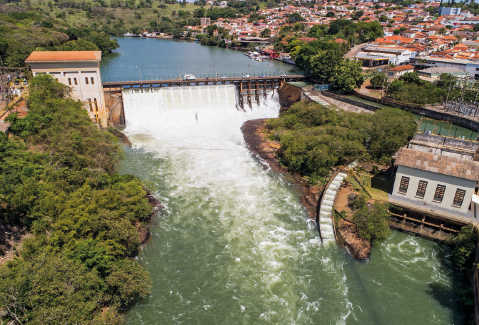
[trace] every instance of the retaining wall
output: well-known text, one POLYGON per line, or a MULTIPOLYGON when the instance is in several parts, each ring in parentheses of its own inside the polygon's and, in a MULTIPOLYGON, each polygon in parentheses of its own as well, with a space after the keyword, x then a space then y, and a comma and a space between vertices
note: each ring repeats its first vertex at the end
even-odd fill
POLYGON ((345 103, 363 108, 372 111, 379 109, 379 107, 358 101, 345 97, 338 95, 328 91, 322 90, 321 92, 324 96, 329 97, 334 99, 345 103))
POLYGON ((460 126, 473 130, 479 130, 479 122, 478 122, 462 117, 448 114, 444 112, 439 112, 413 104, 406 104, 392 100, 382 98, 382 99, 369 96, 355 92, 355 96, 374 102, 393 107, 396 107, 419 115, 424 114, 425 117, 431 118, 437 120, 447 121, 460 126))

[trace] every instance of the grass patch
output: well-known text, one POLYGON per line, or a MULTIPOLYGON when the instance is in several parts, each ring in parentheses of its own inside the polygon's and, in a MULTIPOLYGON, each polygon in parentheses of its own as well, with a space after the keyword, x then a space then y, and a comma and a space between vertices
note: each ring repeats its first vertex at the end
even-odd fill
POLYGON ((393 184, 393 181, 388 179, 386 175, 380 173, 375 175, 365 174, 360 174, 358 178, 360 179, 362 183, 370 193, 375 200, 387 201, 388 197, 389 190, 393 184))

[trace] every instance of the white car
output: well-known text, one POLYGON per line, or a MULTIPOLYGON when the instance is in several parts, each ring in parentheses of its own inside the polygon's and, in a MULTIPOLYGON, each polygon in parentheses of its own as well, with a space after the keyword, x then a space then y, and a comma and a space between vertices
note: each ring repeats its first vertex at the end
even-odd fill
POLYGON ((288 76, 285 74, 281 74, 280 77, 284 77, 283 78, 288 76))
POLYGON ((244 75, 243 78, 250 78, 250 75, 244 75))
POLYGON ((221 76, 220 79, 227 79, 227 76, 221 76))

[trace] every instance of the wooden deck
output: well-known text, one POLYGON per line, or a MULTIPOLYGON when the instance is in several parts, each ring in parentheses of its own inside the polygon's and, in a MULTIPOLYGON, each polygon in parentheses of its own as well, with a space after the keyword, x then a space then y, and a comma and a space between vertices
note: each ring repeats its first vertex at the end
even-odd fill
POLYGON ((442 225, 438 225, 424 221, 424 219, 420 221, 416 219, 408 217, 404 214, 403 216, 390 212, 391 217, 388 221, 388 225, 392 228, 418 236, 442 242, 443 241, 450 236, 458 232, 458 230, 453 229, 445 227, 442 225))

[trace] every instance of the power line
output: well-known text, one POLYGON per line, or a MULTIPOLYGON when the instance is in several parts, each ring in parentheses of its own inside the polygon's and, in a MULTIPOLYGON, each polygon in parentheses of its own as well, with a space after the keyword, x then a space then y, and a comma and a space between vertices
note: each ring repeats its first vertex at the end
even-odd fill
MULTIPOLYGON (((240 151, 239 149, 235 149, 215 148, 199 148, 181 147, 177 147, 174 146, 170 147, 155 147, 158 149, 171 149, 190 150, 194 150, 215 151, 240 151)), ((344 151, 365 152, 372 152, 370 151, 379 152, 384 152, 397 151, 400 149, 346 149, 329 149, 329 151, 344 151)), ((300 149, 282 150, 279 149, 273 152, 295 151, 301 152, 302 151, 310 151, 314 149, 309 149, 302 150, 300 149)))

